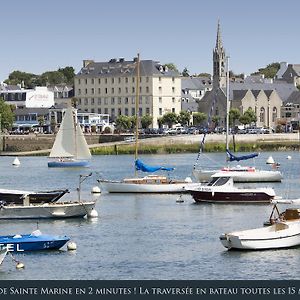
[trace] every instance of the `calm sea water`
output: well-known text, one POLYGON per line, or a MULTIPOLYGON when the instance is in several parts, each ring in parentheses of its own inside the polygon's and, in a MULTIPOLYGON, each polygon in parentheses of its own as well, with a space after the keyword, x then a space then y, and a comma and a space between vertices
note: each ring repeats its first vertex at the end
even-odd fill
MULTIPOLYGON (((20 157, 21 166, 16 168, 11 165, 13 157, 0 157, 1 187, 8 188, 41 190, 48 189, 69 188, 72 192, 66 196, 66 200, 77 199, 76 191, 80 174, 88 174, 91 170, 94 174, 82 184, 82 198, 89 200, 96 197, 99 218, 91 220, 82 219, 62 220, 42 220, 38 222, 30 220, 12 221, 0 221, 1 235, 29 233, 38 227, 43 233, 68 235, 77 245, 77 252, 68 252, 65 247, 58 251, 16 254, 16 258, 25 264, 25 269, 17 271, 9 256, 0 268, 0 280, 9 279, 79 279, 99 280, 104 279, 171 279, 300 279, 300 248, 296 249, 253 252, 227 251, 218 240, 220 233, 236 230, 260 227, 269 216, 272 205, 195 204, 190 195, 183 195, 184 203, 176 203, 177 195, 117 195, 102 193, 99 197, 91 194, 92 187, 97 185, 96 179, 100 177, 115 179, 133 175, 133 167, 132 156, 94 156, 91 168, 71 170, 63 169, 47 169, 47 157, 20 157)), ((266 159, 271 155, 275 161, 280 163, 284 178, 283 183, 265 183, 260 185, 274 187, 278 195, 293 198, 300 198, 300 152, 261 153, 255 161, 256 167, 267 168, 266 159), (293 159, 287 160, 289 154, 293 159)), ((174 177, 184 178, 191 175, 192 168, 197 154, 181 154, 179 155, 156 155, 142 156, 146 163, 176 166, 174 177)), ((210 165, 217 161, 221 166, 224 162, 224 154, 206 154, 200 161, 202 165, 210 165)))

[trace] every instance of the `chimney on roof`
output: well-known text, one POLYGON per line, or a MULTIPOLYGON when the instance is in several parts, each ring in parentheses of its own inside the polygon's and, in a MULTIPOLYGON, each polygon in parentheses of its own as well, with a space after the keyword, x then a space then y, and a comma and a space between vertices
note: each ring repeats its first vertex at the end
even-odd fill
POLYGON ((83 60, 83 68, 86 68, 89 64, 94 62, 94 60, 83 60))

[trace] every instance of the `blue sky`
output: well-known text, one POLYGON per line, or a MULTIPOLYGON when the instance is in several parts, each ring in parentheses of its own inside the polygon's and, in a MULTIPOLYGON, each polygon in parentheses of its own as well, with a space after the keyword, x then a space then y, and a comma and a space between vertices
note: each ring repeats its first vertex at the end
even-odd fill
POLYGON ((0 59, 0 81, 5 80, 12 71, 17 70, 39 74, 49 70, 56 70, 60 67, 73 66, 77 73, 81 67, 83 59, 92 59, 102 61, 120 57, 131 60, 139 51, 142 59, 151 59, 166 63, 173 62, 181 72, 185 66, 191 73, 212 72, 212 51, 215 44, 218 17, 221 23, 223 45, 230 56, 230 69, 237 73, 243 72, 248 74, 275 61, 285 61, 289 63, 300 63, 299 21, 300 1, 294 0, 279 1, 263 0, 240 1, 234 0, 188 0, 184 1, 168 0, 125 0, 87 0, 83 1, 53 0, 49 1, 31 0, 0 1, 1 54, 0 59))

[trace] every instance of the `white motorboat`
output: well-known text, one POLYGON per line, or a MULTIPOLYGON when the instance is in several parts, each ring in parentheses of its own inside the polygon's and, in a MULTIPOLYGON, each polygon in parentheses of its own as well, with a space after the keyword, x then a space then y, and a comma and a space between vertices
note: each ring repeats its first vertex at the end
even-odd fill
POLYGON ((199 182, 206 182, 210 181, 212 176, 216 173, 220 173, 227 174, 232 177, 234 182, 242 182, 240 183, 247 182, 280 182, 283 177, 279 170, 259 170, 254 167, 242 166, 238 165, 235 167, 223 167, 225 168, 211 170, 207 169, 197 169, 193 170, 193 175, 197 180, 199 182))
POLYGON ((156 175, 147 175, 149 176, 141 177, 124 179, 121 181, 115 181, 105 180, 99 179, 98 181, 102 190, 106 191, 110 193, 179 193, 186 192, 190 188, 196 187, 200 185, 199 183, 194 183, 188 178, 182 181, 178 180, 169 180, 166 176, 156 175))
POLYGON ((279 213, 276 203, 300 203, 300 200, 280 200, 276 200, 271 202, 275 204, 271 213, 270 220, 272 225, 259 228, 241 231, 237 231, 223 234, 220 236, 220 240, 224 247, 228 249, 255 250, 273 249, 294 247, 300 245, 300 209, 294 208, 288 208, 283 213, 279 213), (278 215, 277 218, 273 218, 276 211, 278 215))
POLYGON ((197 187, 188 188, 187 192, 189 192, 192 196, 196 202, 202 202, 225 203, 269 203, 276 195, 274 189, 269 187, 257 188, 239 188, 234 186, 233 179, 230 175, 221 173, 217 173, 212 176, 212 180, 206 185, 201 185, 197 187))

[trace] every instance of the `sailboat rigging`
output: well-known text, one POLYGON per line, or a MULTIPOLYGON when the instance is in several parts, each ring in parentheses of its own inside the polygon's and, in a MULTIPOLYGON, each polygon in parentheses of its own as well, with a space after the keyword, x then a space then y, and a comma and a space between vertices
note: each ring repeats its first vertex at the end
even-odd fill
MULTIPOLYGON (((210 180, 212 175, 218 172, 226 172, 227 176, 229 173, 233 178, 234 182, 274 182, 281 181, 282 175, 280 171, 276 170, 258 170, 254 167, 241 167, 243 166, 229 167, 229 166, 219 169, 206 169, 196 168, 201 155, 203 153, 206 135, 206 133, 204 133, 201 143, 200 148, 193 170, 193 175, 197 181, 202 182, 206 182, 210 180)), ((228 157, 227 161, 239 161, 253 158, 258 156, 258 153, 256 153, 240 156, 236 156, 232 154, 229 150, 229 110, 230 106, 229 97, 229 58, 227 55, 226 60, 227 69, 226 76, 226 118, 226 152, 228 157)), ((209 128, 217 96, 218 95, 214 94, 212 105, 208 117, 207 128, 209 128)))
POLYGON ((171 167, 157 166, 149 166, 143 163, 141 159, 138 159, 138 131, 139 119, 138 121, 139 113, 139 103, 140 99, 139 95, 140 85, 140 57, 138 53, 136 63, 136 90, 135 113, 136 120, 135 125, 136 129, 135 134, 135 153, 134 151, 135 176, 132 178, 125 178, 120 181, 115 181, 100 179, 98 181, 102 189, 108 192, 113 193, 175 193, 186 192, 186 188, 188 184, 192 184, 191 179, 187 180, 170 180, 167 176, 159 175, 150 175, 142 177, 137 177, 137 171, 148 172, 152 173, 159 170, 170 171, 175 169, 171 167))
POLYGON ((57 134, 52 148, 49 157, 55 160, 48 162, 48 167, 85 167, 89 165, 89 161, 91 158, 91 154, 85 139, 83 132, 77 119, 76 110, 70 106, 65 111, 59 130, 57 134))

